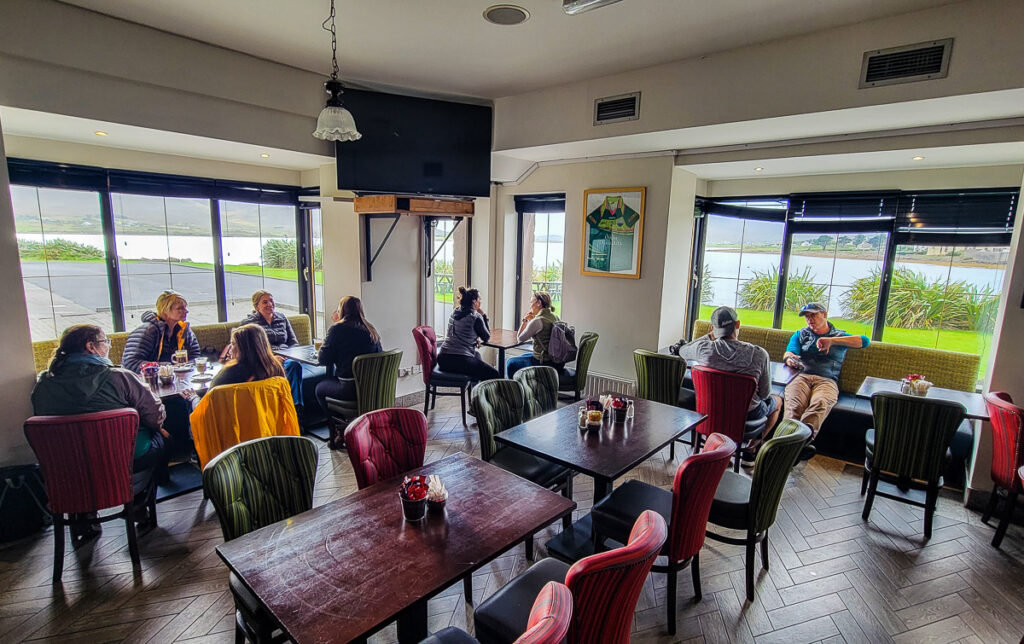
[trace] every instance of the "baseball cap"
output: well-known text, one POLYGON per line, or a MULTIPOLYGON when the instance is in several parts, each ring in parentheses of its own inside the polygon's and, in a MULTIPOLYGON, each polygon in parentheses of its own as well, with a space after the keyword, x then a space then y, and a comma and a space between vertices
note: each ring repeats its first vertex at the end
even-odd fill
POLYGON ((733 308, 726 306, 720 306, 713 311, 710 317, 712 329, 712 333, 715 338, 720 338, 732 335, 734 331, 736 322, 739 320, 737 312, 733 308))
POLYGON ((802 307, 799 313, 800 316, 804 316, 810 313, 827 313, 827 309, 821 304, 816 302, 812 302, 807 304, 802 307))

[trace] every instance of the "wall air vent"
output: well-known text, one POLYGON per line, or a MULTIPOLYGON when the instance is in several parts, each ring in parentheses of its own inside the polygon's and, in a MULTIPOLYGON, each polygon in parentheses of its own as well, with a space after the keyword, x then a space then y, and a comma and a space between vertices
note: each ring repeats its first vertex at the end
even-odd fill
POLYGON ((865 52, 863 58, 859 88, 865 88, 892 84, 914 82, 947 77, 953 38, 865 52))
POLYGON ((594 126, 616 122, 635 120, 639 119, 640 91, 632 93, 596 99, 594 106, 594 126))

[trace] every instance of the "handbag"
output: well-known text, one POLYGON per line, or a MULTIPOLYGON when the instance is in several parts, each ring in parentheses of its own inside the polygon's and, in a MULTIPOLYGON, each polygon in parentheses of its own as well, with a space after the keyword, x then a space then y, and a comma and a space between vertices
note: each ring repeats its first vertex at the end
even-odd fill
POLYGON ((35 464, 0 468, 0 529, 0 542, 12 541, 26 537, 52 524, 52 516, 47 508, 48 498, 41 476, 39 466, 35 464))

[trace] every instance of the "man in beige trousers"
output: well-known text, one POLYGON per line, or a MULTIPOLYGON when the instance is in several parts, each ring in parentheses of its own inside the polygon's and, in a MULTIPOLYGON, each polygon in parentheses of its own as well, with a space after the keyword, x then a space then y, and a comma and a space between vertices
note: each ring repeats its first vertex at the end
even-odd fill
MULTIPOLYGON (((848 348, 860 348, 868 346, 870 342, 866 336, 853 336, 834 327, 827 319, 827 311, 823 305, 812 302, 804 306, 798 314, 806 318, 807 326, 792 335, 784 355, 784 362, 790 367, 801 371, 787 386, 785 392, 784 417, 799 420, 812 428, 812 442, 826 417, 839 398, 838 379, 842 363, 848 348)), ((801 454, 802 461, 811 458, 816 452, 813 445, 807 445, 801 454)))

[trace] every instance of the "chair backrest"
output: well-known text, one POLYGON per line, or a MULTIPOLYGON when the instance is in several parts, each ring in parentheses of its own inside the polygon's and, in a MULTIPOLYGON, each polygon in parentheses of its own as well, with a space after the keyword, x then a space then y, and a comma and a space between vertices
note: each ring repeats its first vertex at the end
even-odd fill
POLYGON ((512 644, 560 644, 564 639, 570 627, 572 615, 572 594, 568 587, 555 581, 549 581, 541 590, 534 602, 529 618, 527 630, 512 644))
POLYGON ((637 396, 644 399, 675 406, 677 404, 686 366, 685 360, 676 356, 666 355, 637 348, 634 352, 634 359, 637 377, 637 396))
POLYGON ((374 410, 394 407, 399 366, 402 358, 402 350, 392 350, 378 353, 358 355, 352 362, 352 369, 357 391, 358 411, 360 415, 374 410))
POLYGON ((599 338, 599 333, 589 331, 582 334, 578 342, 578 350, 575 365, 575 369, 576 391, 583 391, 586 387, 590 363, 599 338))
POLYGON ((524 419, 525 407, 525 391, 523 385, 515 380, 503 379, 495 379, 480 383, 473 389, 472 402, 476 413, 482 459, 488 462, 499 449, 493 435, 522 423, 524 419))
POLYGON ((557 400, 559 379, 557 370, 549 366, 529 366, 521 369, 515 373, 513 379, 524 386, 526 409, 525 419, 531 419, 554 410, 557 405, 557 400))
POLYGON ((1011 396, 1007 392, 995 391, 984 395, 993 431, 993 452, 991 470, 991 477, 995 484, 1009 491, 1021 491, 1021 481, 1017 474, 1018 469, 1024 465, 1024 409, 1013 404, 1011 396))
POLYGON ((126 408, 92 413, 62 416, 32 416, 24 423, 24 433, 39 462, 49 501, 50 509, 57 514, 92 512, 125 504, 132 500, 133 455, 139 423, 138 413, 134 409, 126 408))
POLYGON ((301 431, 289 384, 285 378, 278 376, 258 381, 218 386, 211 389, 206 393, 190 416, 191 430, 200 467, 204 467, 214 457, 230 447, 246 441, 269 436, 288 435, 298 436, 301 431))
POLYGON ((872 465, 880 470, 926 481, 936 481, 940 476, 946 452, 956 431, 966 414, 964 406, 958 403, 889 392, 880 392, 873 395, 871 399, 875 433, 875 446, 872 465))
POLYGON ((405 408, 389 408, 366 413, 352 421, 345 430, 345 445, 354 470, 359 490, 372 485, 379 481, 391 478, 423 465, 427 438, 427 423, 424 414, 417 409, 405 408))
POLYGON ((700 551, 704 543, 709 514, 717 487, 738 444, 722 434, 713 434, 707 438, 703 452, 688 456, 677 469, 673 485, 673 497, 669 543, 669 556, 672 561, 679 562, 692 557, 700 551))
POLYGON ((274 436, 241 443, 220 454, 208 463, 202 474, 203 487, 207 497, 211 499, 219 519, 225 542, 257 529, 303 512, 312 508, 313 491, 318 459, 317 445, 310 439, 298 436, 274 436))
POLYGON ((628 643, 636 604, 646 578, 666 539, 668 530, 664 518, 653 510, 645 510, 635 522, 627 544, 620 548, 588 556, 575 563, 566 574, 565 584, 572 592, 574 609, 568 642, 599 642, 603 644, 628 643))
POLYGON ((763 443, 756 456, 750 496, 748 530, 757 533, 762 532, 774 524, 779 504, 789 475, 796 463, 803 447, 810 440, 812 432, 808 426, 793 419, 783 419, 776 427, 773 437, 763 443))
POLYGON ((697 426, 697 431, 705 435, 716 433, 723 434, 738 443, 742 442, 749 405, 757 388, 757 381, 753 376, 696 365, 690 368, 696 396, 696 412, 707 415, 707 419, 697 426))
POLYGON ((430 376, 436 362, 437 346, 436 334, 433 327, 424 325, 414 328, 412 332, 416 344, 418 356, 422 369, 422 377, 425 385, 429 384, 430 376))

